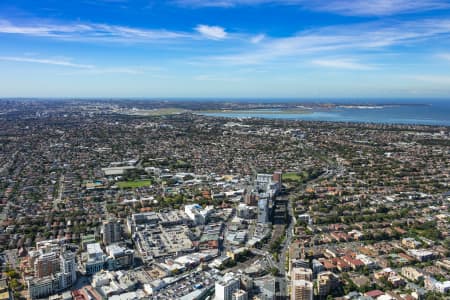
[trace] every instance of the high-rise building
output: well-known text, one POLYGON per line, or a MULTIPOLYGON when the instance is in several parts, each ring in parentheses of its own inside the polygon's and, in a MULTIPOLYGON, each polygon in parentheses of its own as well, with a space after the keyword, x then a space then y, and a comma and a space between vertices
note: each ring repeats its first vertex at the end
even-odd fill
POLYGON ((103 242, 105 245, 109 245, 120 241, 122 236, 122 227, 119 221, 114 219, 112 219, 103 222, 102 227, 103 238, 103 242))
POLYGON ((246 291, 239 289, 235 291, 232 295, 232 300, 248 300, 248 293, 246 291))
POLYGON ((298 267, 294 267, 291 272, 291 280, 299 280, 312 281, 313 277, 312 272, 312 270, 308 268, 298 267))
POLYGON ((257 174, 256 181, 256 186, 260 189, 267 190, 267 189, 273 181, 272 182, 273 175, 271 174, 257 174))
POLYGON ((222 280, 216 282, 215 285, 215 299, 218 300, 233 300, 233 293, 240 289, 240 283, 239 279, 235 277, 233 273, 229 273, 224 276, 222 280))
POLYGON ((91 275, 99 272, 104 269, 111 270, 117 270, 123 268, 127 268, 133 265, 134 261, 134 252, 133 250, 122 247, 118 244, 112 244, 106 247, 107 256, 103 251, 99 243, 92 243, 86 245, 86 252, 83 252, 81 256, 81 262, 82 268, 86 275, 91 275))
POLYGON ((36 250, 30 252, 30 263, 34 269, 34 276, 27 279, 28 291, 31 299, 35 299, 45 297, 66 289, 74 284, 76 280, 76 272, 75 253, 68 251, 61 241, 57 240, 46 241, 38 242, 36 246, 36 250))
POLYGON ((254 288, 259 292, 257 297, 262 300, 275 300, 276 298, 276 278, 270 275, 260 278, 256 279, 255 277, 254 282, 254 288))
POLYGON ((106 261, 107 262, 107 266, 109 270, 117 270, 123 268, 127 268, 131 266, 133 266, 134 260, 134 252, 133 250, 122 247, 116 244, 112 245, 108 246, 107 245, 106 250, 109 256, 108 257, 106 261))
POLYGON ((75 253, 67 251, 65 251, 60 254, 60 285, 61 289, 64 289, 73 285, 76 281, 76 270, 75 253))
POLYGON ((244 197, 244 201, 246 205, 251 206, 256 206, 257 204, 258 199, 258 195, 256 191, 252 190, 252 191, 247 192, 244 197))
POLYGON ((258 201, 258 223, 268 223, 269 221, 269 213, 268 200, 264 198, 259 200, 258 201))
POLYGON ((106 256, 101 248, 100 243, 91 243, 86 245, 86 252, 82 253, 81 258, 82 265, 86 274, 87 275, 91 275, 96 273, 104 269, 105 264, 106 256))
POLYGON ((56 252, 50 252, 48 253, 39 253, 39 256, 36 257, 33 261, 34 261, 33 265, 35 272, 35 277, 40 278, 53 274, 59 271, 60 265, 58 257, 56 252))
POLYGON ((308 269, 310 264, 308 260, 302 259, 291 259, 289 262, 289 276, 293 277, 292 276, 292 272, 294 268, 306 268, 308 269))
POLYGON ((339 279, 336 274, 333 273, 329 271, 324 271, 326 272, 322 272, 317 275, 317 294, 319 297, 323 297, 328 295, 331 291, 332 289, 336 288, 339 284, 339 279))
POLYGON ((313 284, 311 281, 301 280, 292 280, 291 293, 291 300, 312 300, 313 298, 313 284))
POLYGON ((282 172, 280 171, 276 171, 273 173, 272 180, 277 183, 278 183, 279 188, 283 187, 282 186, 282 172))

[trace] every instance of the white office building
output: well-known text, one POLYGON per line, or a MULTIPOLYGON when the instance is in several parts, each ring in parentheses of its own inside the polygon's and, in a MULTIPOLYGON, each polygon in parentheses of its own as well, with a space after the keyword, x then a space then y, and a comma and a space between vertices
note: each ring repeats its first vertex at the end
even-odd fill
POLYGON ((191 205, 186 205, 185 208, 185 212, 188 217, 197 225, 203 225, 207 223, 208 221, 209 216, 212 212, 214 210, 213 206, 207 206, 203 209, 202 206, 198 204, 193 204, 191 205))
POLYGON ((240 283, 239 279, 235 277, 236 276, 232 273, 228 273, 220 280, 215 283, 215 299, 218 300, 233 300, 233 295, 240 287, 240 283))

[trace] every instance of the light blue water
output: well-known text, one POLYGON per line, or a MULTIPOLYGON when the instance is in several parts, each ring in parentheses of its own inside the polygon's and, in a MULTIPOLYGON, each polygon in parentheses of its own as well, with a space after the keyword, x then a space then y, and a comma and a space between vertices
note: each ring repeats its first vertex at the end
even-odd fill
POLYGON ((311 113, 305 114, 279 114, 269 113, 259 110, 247 111, 240 113, 229 112, 213 113, 204 113, 202 115, 223 117, 242 118, 258 118, 281 119, 317 121, 352 122, 399 124, 409 124, 432 125, 450 126, 450 101, 448 102, 441 102, 428 105, 405 105, 383 106, 383 108, 372 109, 368 108, 347 108, 339 107, 327 109, 319 109, 314 108, 311 113))

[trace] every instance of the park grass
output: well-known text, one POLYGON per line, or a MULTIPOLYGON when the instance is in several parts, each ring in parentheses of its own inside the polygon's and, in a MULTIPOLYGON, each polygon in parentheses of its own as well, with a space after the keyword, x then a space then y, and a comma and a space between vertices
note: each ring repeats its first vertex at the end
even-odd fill
POLYGON ((130 115, 143 116, 162 116, 178 114, 188 112, 188 110, 176 108, 161 108, 157 109, 147 110, 143 109, 131 111, 127 111, 126 114, 130 115))
POLYGON ((117 182, 116 184, 119 188, 123 189, 128 188, 137 188, 150 186, 151 182, 151 180, 138 180, 136 181, 125 181, 117 182))
POLYGON ((282 180, 289 181, 297 182, 301 182, 305 177, 306 179, 308 175, 307 172, 298 173, 296 172, 289 172, 287 173, 283 173, 282 176, 282 180))
POLYGON ((311 110, 301 109, 283 109, 279 110, 257 109, 250 110, 228 109, 212 109, 210 110, 205 110, 195 111, 195 113, 200 114, 206 114, 204 113, 213 114, 221 113, 242 114, 250 115, 255 114, 273 115, 294 114, 311 114, 312 112, 311 110))

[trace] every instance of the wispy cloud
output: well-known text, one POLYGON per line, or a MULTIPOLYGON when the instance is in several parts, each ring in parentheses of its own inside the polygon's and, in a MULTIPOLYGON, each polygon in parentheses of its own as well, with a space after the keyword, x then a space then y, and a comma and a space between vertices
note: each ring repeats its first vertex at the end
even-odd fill
POLYGON ((227 37, 227 33, 224 28, 217 26, 212 26, 204 25, 200 24, 194 29, 203 36, 210 39, 217 40, 221 40, 226 38, 227 37))
POLYGON ((327 53, 340 51, 342 52, 349 51, 353 53, 360 51, 373 51, 387 48, 398 45, 407 45, 431 40, 434 38, 439 38, 450 37, 450 20, 426 20, 410 22, 398 22, 387 24, 378 22, 345 26, 335 26, 306 31, 301 32, 294 36, 282 38, 267 38, 253 49, 234 54, 213 56, 213 59, 227 63, 236 64, 257 64, 272 60, 309 54, 327 53))
POLYGON ((229 82, 239 82, 243 80, 243 78, 241 78, 234 76, 228 76, 212 74, 203 74, 195 76, 194 77, 193 79, 197 81, 210 81, 229 82))
POLYGON ((442 75, 419 75, 415 76, 409 76, 409 78, 419 81, 427 83, 440 84, 449 85, 450 83, 450 76, 442 75))
POLYGON ((121 74, 136 75, 145 73, 145 71, 143 68, 135 67, 108 67, 106 68, 96 67, 87 71, 92 74, 121 74))
POLYGON ((99 4, 125 4, 129 2, 128 0, 94 0, 96 1, 90 0, 84 0, 83 2, 90 4, 98 5, 99 4))
POLYGON ((173 2, 179 5, 190 7, 213 7, 230 8, 238 6, 271 5, 294 5, 306 9, 316 11, 321 11, 344 15, 361 16, 384 16, 420 12, 433 10, 446 9, 450 7, 450 3, 445 0, 422 0, 418 1, 404 0, 315 0, 174 0, 173 2))
POLYGON ((434 10, 445 9, 450 7, 450 3, 448 1, 440 0, 422 0, 418 1, 404 0, 355 0, 351 1, 345 0, 320 0, 318 1, 310 1, 306 2, 305 6, 312 10, 329 12, 343 15, 358 16, 385 16, 410 13, 420 12, 434 10))
POLYGON ((352 59, 317 59, 310 62, 313 64, 321 67, 332 68, 340 69, 353 70, 374 70, 375 68, 373 66, 361 63, 352 59))
POLYGON ((69 23, 63 24, 50 21, 28 21, 23 24, 16 24, 8 20, 0 20, 0 34, 11 34, 38 37, 52 38, 69 41, 100 42, 146 43, 147 42, 161 41, 202 39, 221 40, 230 36, 223 27, 200 24, 195 27, 193 31, 173 31, 162 29, 146 29, 115 25, 92 23, 69 23))
POLYGON ((251 43, 257 44, 264 40, 267 37, 263 34, 259 34, 255 36, 254 36, 250 39, 251 43))
POLYGON ((74 63, 70 61, 64 60, 55 59, 39 58, 24 57, 6 56, 0 56, 0 61, 18 62, 25 63, 32 63, 50 65, 65 67, 75 68, 82 69, 89 69, 93 71, 94 67, 93 65, 81 64, 74 63))
POLYGON ((437 56, 442 59, 449 61, 450 61, 450 53, 440 53, 442 54, 438 54, 437 56))
POLYGON ((254 1, 248 0, 250 1, 242 0, 173 0, 172 3, 182 6, 187 7, 216 7, 227 8, 234 7, 240 5, 251 5, 262 4, 266 2, 272 2, 270 1, 263 1, 265 0, 258 1, 254 1))
POLYGON ((77 70, 75 72, 82 72, 92 74, 127 74, 131 75, 142 74, 149 71, 154 72, 160 72, 163 70, 161 68, 153 67, 145 67, 141 66, 137 67, 132 66, 122 67, 124 66, 110 67, 106 67, 88 64, 82 64, 73 62, 71 59, 45 58, 40 58, 25 56, 0 56, 0 61, 23 63, 39 64, 53 66, 68 68, 72 70, 77 70))
POLYGON ((59 24, 42 21, 30 21, 26 24, 22 25, 15 24, 7 20, 0 20, 0 34, 11 34, 41 37, 57 38, 67 40, 96 41, 129 42, 147 42, 157 40, 168 40, 184 38, 192 38, 192 34, 184 32, 177 32, 160 29, 154 30, 104 24, 90 23, 81 23, 59 24))

